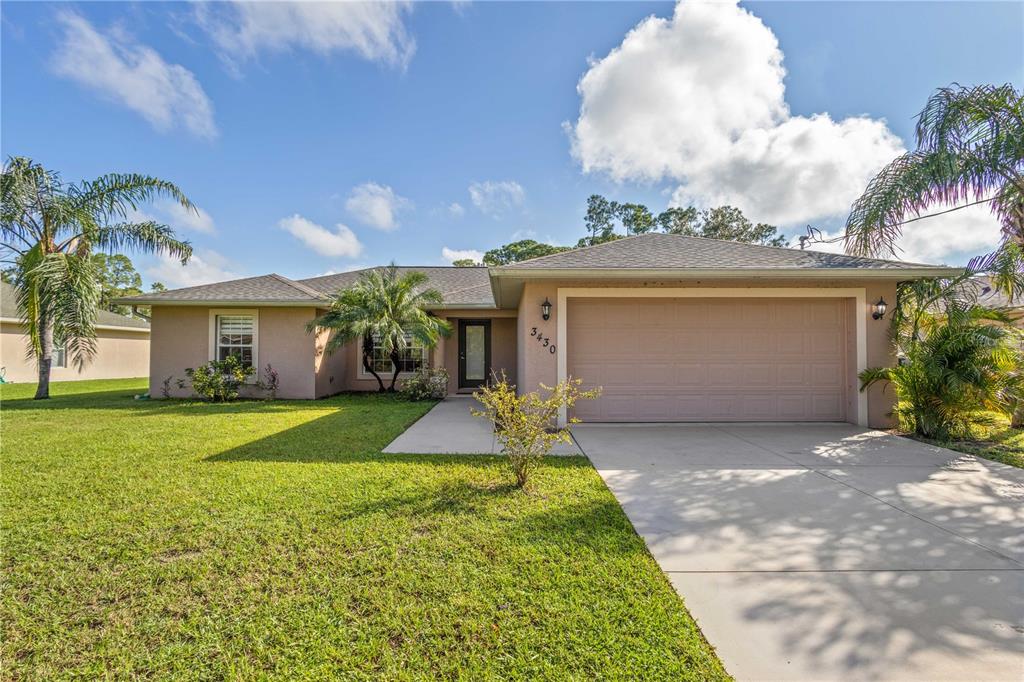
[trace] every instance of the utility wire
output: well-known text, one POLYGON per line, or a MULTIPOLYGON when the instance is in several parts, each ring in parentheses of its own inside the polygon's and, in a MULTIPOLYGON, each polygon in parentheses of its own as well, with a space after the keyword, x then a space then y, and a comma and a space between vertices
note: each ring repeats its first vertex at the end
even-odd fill
MULTIPOLYGON (((808 234, 800 237, 801 247, 802 249, 806 243, 815 244, 828 244, 840 242, 846 239, 846 235, 841 235, 827 239, 821 239, 821 231, 808 225, 807 228, 808 234)), ((919 216, 896 223, 891 227, 898 227, 921 220, 942 215, 965 208, 992 201, 995 197, 991 197, 980 200, 934 213, 919 216)))

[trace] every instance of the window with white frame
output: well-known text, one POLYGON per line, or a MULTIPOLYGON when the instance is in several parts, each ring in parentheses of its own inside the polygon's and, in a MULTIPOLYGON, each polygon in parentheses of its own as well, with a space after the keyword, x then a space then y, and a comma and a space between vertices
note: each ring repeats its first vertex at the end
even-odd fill
POLYGON ((55 341, 51 356, 51 368, 66 368, 68 355, 67 350, 67 343, 55 341))
POLYGON ((253 367, 255 358, 256 317, 251 314, 216 314, 215 319, 215 341, 214 356, 216 360, 222 361, 231 356, 236 356, 243 366, 253 367))
MULTIPOLYGON (((416 373, 425 366, 429 355, 422 344, 410 336, 406 335, 406 344, 399 352, 399 373, 416 373)), ((370 364, 373 370, 379 374, 391 374, 394 370, 391 358, 385 351, 378 337, 373 336, 373 347, 370 364)))

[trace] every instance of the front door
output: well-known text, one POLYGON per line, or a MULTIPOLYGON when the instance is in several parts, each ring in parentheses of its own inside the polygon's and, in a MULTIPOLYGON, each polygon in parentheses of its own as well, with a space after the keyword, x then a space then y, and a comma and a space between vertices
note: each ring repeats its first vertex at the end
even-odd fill
POLYGON ((478 388, 486 383, 490 370, 491 355, 490 320, 464 320, 459 321, 458 329, 459 335, 458 345, 459 351, 459 370, 458 385, 460 389, 478 388))

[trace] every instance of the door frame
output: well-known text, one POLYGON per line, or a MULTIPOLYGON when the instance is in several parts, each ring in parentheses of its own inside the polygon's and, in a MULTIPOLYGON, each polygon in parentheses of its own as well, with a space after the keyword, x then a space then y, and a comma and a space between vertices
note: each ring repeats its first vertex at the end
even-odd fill
MULTIPOLYGON (((567 332, 568 300, 572 298, 830 298, 853 299, 855 306, 855 342, 856 372, 858 376, 867 366, 867 317, 866 288, 862 287, 810 287, 701 287, 657 288, 617 287, 587 288, 559 287, 556 294, 558 315, 556 319, 557 343, 556 378, 559 383, 567 379, 567 332)), ((866 391, 858 391, 856 403, 857 408, 854 423, 861 426, 868 426, 868 396, 866 391)), ((568 423, 567 409, 563 406, 559 410, 557 425, 564 428, 568 423)))
POLYGON ((491 372, 491 319, 479 319, 465 318, 458 321, 458 366, 457 389, 461 390, 478 388, 487 383, 491 372), (466 344, 466 329, 470 326, 481 326, 484 330, 484 379, 478 382, 469 382, 466 378, 466 358, 465 354, 466 344))

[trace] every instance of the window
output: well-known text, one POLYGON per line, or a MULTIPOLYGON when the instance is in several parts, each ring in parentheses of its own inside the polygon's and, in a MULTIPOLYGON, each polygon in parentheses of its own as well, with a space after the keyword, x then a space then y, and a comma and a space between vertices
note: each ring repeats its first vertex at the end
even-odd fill
POLYGON ((51 368, 67 368, 67 359, 68 353, 66 344, 55 340, 51 358, 51 368))
MULTIPOLYGON (((417 341, 407 334, 406 339, 406 346, 400 350, 399 369, 400 373, 413 373, 417 372, 426 365, 427 355, 425 348, 417 341)), ((379 339, 375 336, 373 340, 373 349, 371 363, 373 370, 379 374, 393 374, 394 368, 391 359, 384 351, 383 347, 379 345, 379 339)))
POLYGON ((214 319, 215 329, 214 358, 220 362, 231 356, 237 356, 243 366, 253 367, 255 362, 256 316, 251 314, 216 314, 214 319))

